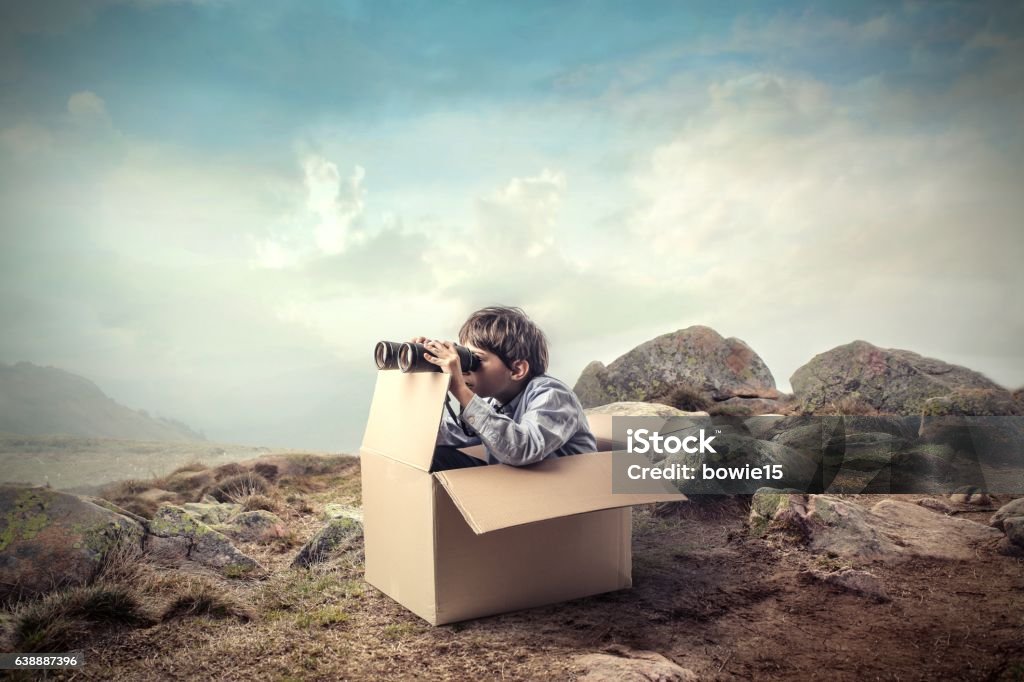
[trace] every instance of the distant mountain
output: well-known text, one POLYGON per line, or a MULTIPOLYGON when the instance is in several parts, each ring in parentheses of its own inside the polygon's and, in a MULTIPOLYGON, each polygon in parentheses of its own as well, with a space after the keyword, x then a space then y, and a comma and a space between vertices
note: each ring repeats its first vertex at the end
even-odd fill
POLYGON ((26 435, 49 435, 56 434, 105 438, 160 441, 206 441, 204 435, 173 419, 151 416, 144 410, 133 410, 118 403, 104 394, 94 383, 78 375, 53 367, 41 367, 28 362, 19 362, 12 366, 0 363, 0 431, 26 435))

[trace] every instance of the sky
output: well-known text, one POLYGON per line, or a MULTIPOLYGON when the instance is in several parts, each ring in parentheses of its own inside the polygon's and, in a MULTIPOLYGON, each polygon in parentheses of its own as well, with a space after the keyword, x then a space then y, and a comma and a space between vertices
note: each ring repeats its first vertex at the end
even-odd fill
POLYGON ((52 1, 0 2, 0 362, 30 361, 82 374, 122 404, 183 421, 217 441, 355 453, 359 447, 375 381, 374 342, 418 336, 453 339, 467 314, 488 304, 520 305, 552 342, 549 373, 573 386, 589 361, 610 362, 650 338, 698 324, 744 341, 765 361, 783 391, 794 371, 817 354, 858 339, 966 366, 1011 389, 1024 385, 1024 306, 1014 303, 1024 281, 1024 5, 1014 2, 519 2, 52 1))

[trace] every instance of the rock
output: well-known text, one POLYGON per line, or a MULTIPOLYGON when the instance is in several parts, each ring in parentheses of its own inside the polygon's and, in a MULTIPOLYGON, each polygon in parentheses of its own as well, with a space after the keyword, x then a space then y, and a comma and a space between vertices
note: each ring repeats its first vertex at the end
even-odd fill
POLYGON ((919 436, 921 442, 946 445, 977 462, 999 467, 1024 468, 1024 419, 1019 416, 940 414, 942 404, 937 400, 928 402, 925 413, 920 417, 919 436))
POLYGON ((652 416, 663 417, 686 416, 707 416, 707 412, 686 412, 661 403, 635 402, 615 402, 584 410, 585 414, 608 414, 616 416, 652 416))
POLYGON ((916 504, 925 508, 945 514, 951 513, 953 508, 940 499, 930 498, 922 498, 915 501, 916 504))
POLYGON ((676 388, 689 386, 706 398, 719 401, 734 397, 778 399, 782 395, 776 390, 774 378, 761 358, 744 342, 735 338, 726 339, 709 327, 697 325, 663 335, 642 344, 614 361, 606 367, 598 362, 592 362, 585 368, 574 389, 584 408, 624 401, 650 401, 669 394, 676 388))
POLYGON ((986 492, 974 486, 963 486, 950 495, 950 499, 953 503, 978 506, 986 506, 991 504, 991 500, 986 492))
POLYGON ((811 570, 811 577, 849 592, 867 597, 879 602, 887 602, 892 600, 879 579, 867 571, 852 569, 843 569, 838 571, 825 573, 811 570))
POLYGON ((1018 551, 1024 550, 1024 516, 1015 516, 1007 519, 1003 522, 1003 528, 1006 533, 1008 542, 1016 547, 1018 551))
POLYGON ((842 467, 863 471, 874 471, 890 465, 893 455, 902 451, 907 446, 907 441, 902 438, 886 433, 847 433, 844 438, 845 453, 843 459, 842 467))
POLYGON ((917 415, 909 416, 887 415, 843 415, 843 421, 844 431, 847 436, 863 433, 877 433, 888 434, 908 442, 917 440, 919 425, 919 419, 917 415))
POLYGON ((831 416, 800 416, 785 418, 776 422, 768 433, 770 441, 795 449, 813 458, 821 458, 826 451, 830 451, 839 459, 833 463, 838 466, 845 451, 845 430, 843 417, 831 416))
POLYGON ((927 416, 1011 416, 1016 413, 1013 395, 1001 387, 996 386, 991 388, 979 387, 968 387, 956 388, 944 395, 930 398, 924 401, 921 412, 927 416))
POLYGON ((315 563, 320 563, 333 558, 347 551, 355 549, 361 553, 363 539, 361 523, 351 518, 343 517, 332 519, 303 546, 291 564, 292 567, 307 567, 315 563))
POLYGON ((609 398, 600 378, 608 371, 601 361, 591 361, 583 370, 573 389, 584 407, 616 402, 609 398))
POLYGON ((764 414, 745 419, 743 423, 750 435, 761 440, 770 440, 777 425, 786 419, 783 415, 775 414, 764 414))
POLYGON ((1024 497, 1011 501, 999 508, 991 518, 989 522, 989 525, 1003 531, 1003 526, 1006 519, 1018 516, 1024 516, 1024 497))
POLYGON ((853 503, 828 495, 792 495, 776 494, 773 499, 764 499, 757 510, 752 507, 750 521, 751 532, 755 535, 772 535, 778 532, 784 538, 797 540, 813 553, 841 557, 849 560, 895 562, 914 557, 923 557, 954 560, 973 560, 977 558, 977 549, 999 540, 999 531, 966 519, 935 514, 915 504, 888 499, 880 501, 869 510, 853 503))
POLYGON ((594 653, 577 656, 573 663, 582 671, 576 679, 580 682, 687 682, 699 680, 695 673, 674 663, 660 654, 650 651, 633 650, 619 646, 614 646, 607 649, 608 653, 594 653))
POLYGON ((708 413, 714 415, 725 414, 745 417, 755 415, 774 414, 787 407, 790 401, 785 399, 778 399, 733 397, 722 401, 716 402, 707 409, 708 413))
POLYGON ((164 504, 157 511, 148 525, 149 534, 146 538, 146 549, 162 556, 186 559, 220 570, 226 574, 235 576, 264 571, 255 560, 239 552, 227 537, 195 519, 180 507, 164 504))
POLYGON ((15 598, 22 595, 36 595, 58 587, 84 584, 94 576, 104 555, 122 542, 141 545, 144 532, 142 523, 105 505, 96 504, 86 498, 45 488, 25 488, 2 486, 0 490, 0 599, 15 598))
POLYGON ((229 522, 233 517, 242 511, 242 505, 234 503, 222 503, 214 501, 213 502, 187 503, 183 505, 184 510, 197 520, 210 526, 229 522))
MULTIPOLYGON (((817 463, 797 451, 780 444, 735 434, 724 433, 715 436, 711 444, 716 452, 703 454, 682 452, 670 454, 665 458, 666 465, 679 464, 689 466, 702 473, 705 465, 712 469, 727 468, 742 469, 749 465, 751 470, 760 469, 763 475, 761 479, 724 479, 704 480, 699 472, 693 480, 679 482, 679 489, 684 492, 698 494, 749 494, 766 483, 805 490, 813 483, 818 469, 817 463), (779 465, 783 479, 771 479, 765 472, 774 472, 773 465, 779 465)), ((686 431, 675 431, 676 436, 683 437, 687 435, 686 431)))
POLYGON ((806 536, 806 525, 804 521, 807 511, 808 496, 795 489, 779 489, 764 487, 757 490, 751 499, 751 506, 748 522, 751 535, 761 537, 771 531, 791 534, 801 542, 806 536))
POLYGON ((1005 390, 980 373, 905 350, 879 348, 865 341, 858 340, 815 356, 806 364, 796 370, 790 380, 795 394, 803 409, 812 412, 854 394, 878 410, 903 415, 920 414, 927 399, 947 395, 957 389, 988 389, 998 391, 1005 390))
POLYGON ((140 528, 143 529, 148 520, 143 517, 126 510, 103 498, 88 496, 80 496, 84 499, 90 502, 117 514, 125 516, 135 521, 140 524, 140 528))
POLYGON ((241 512, 234 516, 229 523, 216 526, 217 530, 236 540, 252 542, 262 541, 276 534, 280 535, 284 528, 284 522, 277 516, 271 512, 264 510, 253 510, 255 511, 241 512))

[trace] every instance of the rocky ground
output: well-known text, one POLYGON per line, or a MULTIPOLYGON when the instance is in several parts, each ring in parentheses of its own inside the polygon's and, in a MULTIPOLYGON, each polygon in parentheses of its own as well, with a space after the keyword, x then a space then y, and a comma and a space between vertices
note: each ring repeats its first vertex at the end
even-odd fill
POLYGON ((106 498, 133 509, 150 529, 147 555, 113 552, 85 586, 53 592, 45 598, 11 599, 3 617, 9 651, 82 648, 88 665, 82 670, 50 675, 50 679, 632 679, 794 679, 922 679, 1015 680, 1024 677, 1024 560, 1008 551, 1004 531, 988 526, 991 516, 1011 498, 970 496, 826 495, 695 496, 689 503, 637 507, 634 511, 633 589, 448 626, 432 627, 362 581, 358 460, 295 455, 206 469, 194 465, 168 477, 107 488, 106 498), (209 543, 216 534, 254 563, 248 569, 209 543))

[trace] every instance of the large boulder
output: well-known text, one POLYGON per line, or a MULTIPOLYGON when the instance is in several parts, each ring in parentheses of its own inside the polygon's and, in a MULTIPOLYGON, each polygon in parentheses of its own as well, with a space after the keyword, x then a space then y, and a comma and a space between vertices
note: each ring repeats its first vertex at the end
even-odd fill
POLYGON ((141 545, 144 531, 141 523, 112 505, 102 506, 81 497, 45 488, 24 488, 5 486, 0 488, 0 598, 39 594, 58 587, 84 584, 94 576, 104 555, 121 542, 141 545))
POLYGON ((926 400, 923 406, 919 426, 919 437, 923 442, 948 445, 959 452, 991 466, 1024 468, 1024 417, 1016 415, 1017 407, 1006 391, 989 389, 958 389, 947 395, 926 400))
POLYGON ((926 400, 947 395, 958 389, 985 389, 1006 392, 1002 388, 978 372, 905 350, 879 348, 861 339, 817 355, 795 371, 790 380, 797 399, 804 410, 813 412, 854 394, 877 410, 899 414, 920 414, 926 400))
POLYGON ((1013 500, 1005 504, 997 510, 990 520, 989 525, 1000 530, 1004 530, 1004 522, 1010 518, 1019 517, 1024 517, 1024 497, 1013 500))
POLYGON ((631 401, 648 402, 663 398, 679 387, 689 387, 711 401, 721 401, 734 397, 778 399, 782 395, 776 390, 774 378, 761 358, 744 342, 735 338, 726 339, 709 327, 696 325, 645 342, 614 361, 606 367, 600 362, 592 362, 584 370, 574 389, 585 408, 616 402, 631 401))
POLYGON ((1015 516, 1005 520, 1003 524, 1003 529, 1006 534, 1006 539, 1003 544, 1002 549, 1003 552, 1010 555, 1019 555, 1024 554, 1024 516, 1015 516))
MULTIPOLYGON (((694 472, 694 479, 679 482, 678 488, 688 494, 749 494, 767 482, 780 486, 805 490, 814 485, 819 471, 818 462, 798 451, 779 444, 734 433, 723 432, 715 435, 711 445, 715 453, 689 453, 682 451, 665 456, 665 466, 681 465, 691 467, 694 472), (749 470, 758 470, 758 478, 704 478, 705 465, 710 470, 741 473, 745 476, 749 470), (780 479, 770 478, 777 473, 781 475, 780 479)), ((676 429, 671 432, 679 438, 697 434, 698 427, 688 429, 676 429)))
POLYGON ((889 499, 884 499, 868 509, 852 502, 828 495, 799 495, 764 488, 753 497, 749 522, 751 532, 757 536, 774 535, 797 541, 812 552, 864 563, 874 561, 893 563, 916 557, 956 560, 976 560, 980 549, 991 548, 1001 537, 999 530, 962 518, 938 514, 916 504, 889 499))

